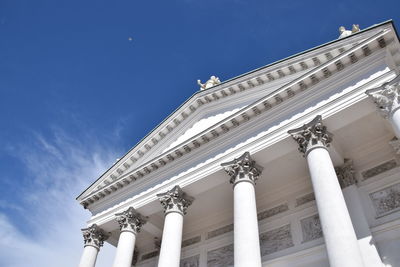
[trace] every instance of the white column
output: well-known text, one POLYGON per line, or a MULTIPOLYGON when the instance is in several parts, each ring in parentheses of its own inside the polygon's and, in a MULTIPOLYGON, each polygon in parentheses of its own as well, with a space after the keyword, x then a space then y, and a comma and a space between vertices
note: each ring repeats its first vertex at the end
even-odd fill
POLYGON ((108 237, 103 230, 102 230, 95 224, 94 224, 89 227, 81 230, 84 238, 84 249, 80 262, 79 267, 94 267, 96 262, 97 256, 98 253, 100 248, 108 237))
POLYGON ((365 267, 382 267, 383 265, 377 249, 365 215, 363 209, 357 185, 357 180, 356 178, 352 160, 345 159, 343 165, 335 168, 338 179, 342 189, 343 194, 358 241, 358 243, 365 267))
POLYGON ((372 89, 366 91, 366 93, 375 103, 382 116, 390 121, 394 130, 396 137, 400 140, 400 75, 391 81, 384 84, 380 87, 372 89))
POLYGON ((317 116, 314 120, 299 128, 289 131, 293 138, 298 142, 300 152, 304 153, 307 160, 322 228, 330 265, 332 267, 364 267, 356 236, 346 204, 330 157, 327 148, 332 140, 332 136, 322 124, 322 120, 321 116, 317 116))
POLYGON ((259 235, 256 204, 255 191, 255 182, 261 173, 262 168, 251 159, 250 154, 247 152, 240 157, 230 162, 224 163, 222 165, 227 173, 231 176, 230 182, 233 184, 234 190, 234 263, 235 267, 261 267, 261 261, 259 235))
POLYGON ((114 262, 113 267, 131 267, 134 251, 135 246, 136 236, 142 226, 146 222, 146 218, 137 212, 135 210, 133 207, 129 207, 126 211, 116 214, 116 219, 120 226, 121 233, 119 239, 115 258, 114 262))
POLYGON ((183 222, 183 215, 186 214, 187 207, 191 205, 194 199, 183 192, 179 186, 175 186, 174 188, 164 193, 156 195, 164 208, 165 218, 160 253, 159 258, 158 267, 180 267, 180 259, 182 238, 183 222))

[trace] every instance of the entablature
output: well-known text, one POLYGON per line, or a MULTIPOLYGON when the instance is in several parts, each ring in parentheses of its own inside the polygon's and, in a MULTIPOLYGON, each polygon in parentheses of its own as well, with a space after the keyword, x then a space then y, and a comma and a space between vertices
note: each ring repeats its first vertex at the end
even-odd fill
MULTIPOLYGON (((326 52, 306 60, 309 64, 305 63, 308 68, 304 69, 303 65, 296 56, 292 60, 296 59, 300 69, 284 61, 287 67, 287 71, 277 70, 277 75, 266 73, 266 69, 261 69, 251 73, 203 91, 197 94, 196 101, 187 102, 178 111, 185 108, 190 109, 174 118, 169 118, 176 127, 199 107, 220 99, 276 80, 303 70, 303 74, 288 82, 281 87, 196 135, 156 157, 144 162, 132 170, 133 158, 128 156, 132 153, 143 156, 145 152, 138 147, 128 153, 125 157, 101 177, 107 178, 108 174, 110 179, 98 180, 103 184, 95 183, 93 191, 86 195, 81 195, 78 199, 83 206, 88 206, 108 196, 132 183, 161 169, 165 166, 213 141, 219 139, 233 129, 242 126, 259 115, 279 106, 284 102, 295 97, 296 95, 314 88, 323 81, 328 79, 333 75, 386 47, 392 43, 396 38, 392 28, 387 28, 376 29, 373 35, 367 38, 355 35, 357 43, 348 44, 346 48, 334 48, 330 53, 326 52), (247 79, 255 79, 255 82, 241 84, 247 79), (250 76, 264 75, 264 78, 256 77, 251 78, 250 76), (132 162, 122 162, 127 160, 132 162)), ((158 137, 162 138, 175 129, 171 125, 169 129, 167 120, 156 129, 159 130, 166 123, 166 127, 160 130, 158 137)), ((160 142, 153 133, 150 140, 155 145, 160 142)), ((153 147, 148 144, 143 146, 148 151, 153 147)), ((279 61, 276 68, 284 63, 279 61)), ((338 42, 327 46, 335 45, 339 47, 338 42)))

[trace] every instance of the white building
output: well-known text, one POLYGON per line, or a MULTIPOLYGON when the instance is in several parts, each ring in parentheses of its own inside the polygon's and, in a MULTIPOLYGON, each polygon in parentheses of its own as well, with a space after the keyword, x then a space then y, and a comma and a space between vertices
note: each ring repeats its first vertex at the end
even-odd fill
POLYGON ((87 229, 83 229, 85 244, 80 267, 93 267, 103 241, 117 246, 114 267, 147 266, 173 267, 184 266, 214 267, 218 266, 257 267, 261 266, 354 267, 400 266, 400 140, 400 106, 400 44, 393 23, 389 21, 361 31, 357 29, 352 32, 341 29, 341 38, 221 83, 216 76, 201 86, 199 90, 109 169, 76 199, 92 213, 87 229))

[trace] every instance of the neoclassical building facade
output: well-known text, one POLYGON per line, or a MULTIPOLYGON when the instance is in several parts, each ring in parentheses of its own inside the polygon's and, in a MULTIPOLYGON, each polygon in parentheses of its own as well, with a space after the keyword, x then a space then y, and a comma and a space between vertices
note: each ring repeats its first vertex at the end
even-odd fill
POLYGON ((84 243, 80 267, 94 267, 103 243, 107 242, 117 248, 113 267, 225 267, 273 267, 372 267, 383 266, 400 267, 400 44, 392 20, 361 30, 354 24, 352 31, 340 28, 341 38, 223 82, 213 76, 204 84, 199 81, 199 90, 111 167, 76 199, 93 215, 82 230, 84 243))

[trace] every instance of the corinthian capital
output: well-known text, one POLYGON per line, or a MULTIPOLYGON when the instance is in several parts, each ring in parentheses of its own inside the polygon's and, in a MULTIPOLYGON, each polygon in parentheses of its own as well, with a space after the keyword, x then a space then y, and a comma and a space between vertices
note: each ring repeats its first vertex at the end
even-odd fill
POLYGON ((166 213, 173 212, 177 212, 182 214, 186 214, 187 207, 191 205, 194 199, 194 198, 189 196, 185 193, 182 190, 179 186, 175 186, 170 190, 164 193, 158 194, 157 195, 157 196, 161 203, 164 209, 165 214, 166 213))
POLYGON ((92 246, 98 249, 102 246, 103 246, 104 242, 108 237, 108 235, 100 228, 95 224, 94 224, 87 228, 81 229, 83 235, 84 241, 84 246, 92 246))
POLYGON ((353 165, 353 161, 349 159, 345 159, 343 165, 339 167, 335 167, 335 171, 339 181, 341 188, 344 188, 354 184, 357 184, 357 182, 353 165))
POLYGON ((254 184, 262 172, 263 168, 254 161, 251 157, 249 152, 245 152, 243 155, 229 162, 223 163, 221 165, 231 178, 230 179, 230 183, 235 185, 239 182, 244 181, 250 182, 254 184))
POLYGON ((396 77, 396 78, 389 82, 385 83, 381 87, 371 89, 366 91, 366 94, 373 100, 377 107, 380 112, 384 118, 390 118, 393 114, 400 106, 400 75, 396 77))
POLYGON ((322 118, 319 114, 309 123, 305 124, 301 127, 287 131, 299 145, 299 151, 305 155, 312 149, 316 147, 328 147, 332 140, 332 134, 327 131, 326 127, 322 123, 322 118))
POLYGON ((146 218, 136 211, 133 207, 129 207, 127 210, 120 213, 115 214, 116 216, 116 220, 119 224, 121 232, 125 231, 129 231, 135 233, 133 234, 137 234, 140 230, 142 226, 142 225, 146 223, 146 218))

